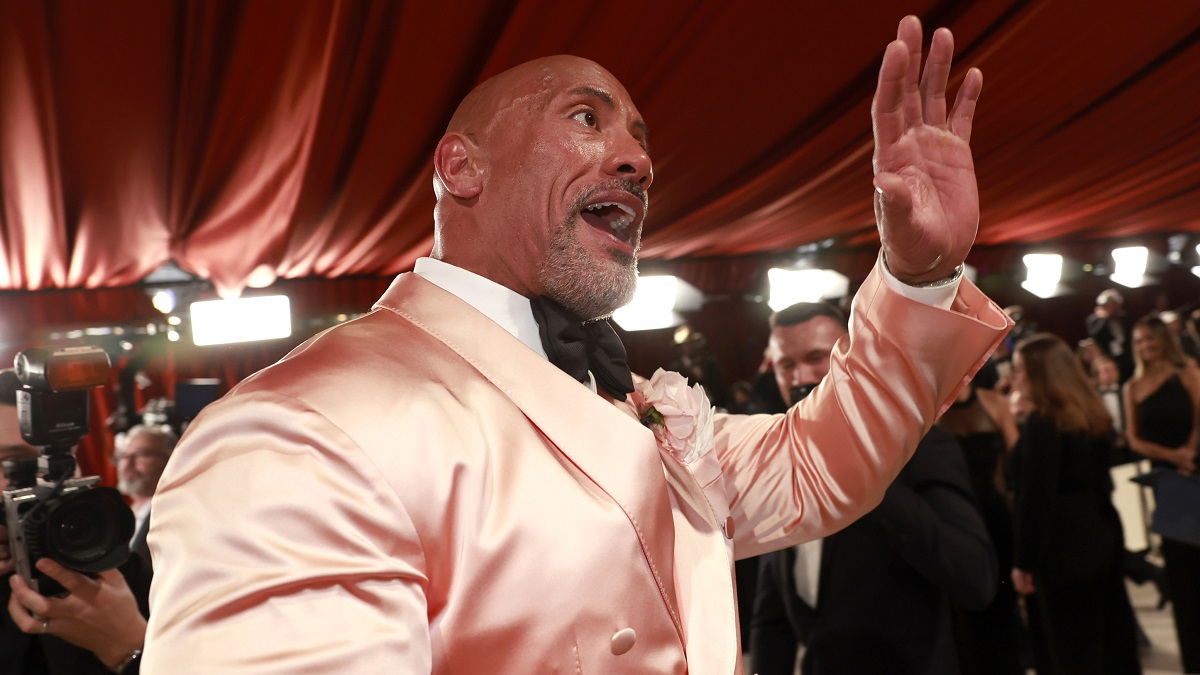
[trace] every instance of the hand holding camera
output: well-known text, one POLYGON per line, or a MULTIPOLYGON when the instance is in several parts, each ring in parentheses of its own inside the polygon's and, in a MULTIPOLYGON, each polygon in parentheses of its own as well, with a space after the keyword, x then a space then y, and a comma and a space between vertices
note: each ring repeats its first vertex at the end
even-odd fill
POLYGON ((88 433, 88 389, 107 383, 109 370, 107 353, 98 348, 84 347, 50 351, 29 349, 17 355, 15 373, 19 383, 16 396, 21 435, 27 443, 43 447, 38 459, 6 460, 2 466, 9 485, 2 492, 10 560, 0 565, 14 567, 29 588, 47 596, 64 595, 70 590, 42 572, 37 562, 46 557, 69 569, 90 575, 118 567, 129 555, 128 543, 133 534, 134 517, 116 489, 96 486, 99 477, 73 478, 76 463, 70 449, 88 433))

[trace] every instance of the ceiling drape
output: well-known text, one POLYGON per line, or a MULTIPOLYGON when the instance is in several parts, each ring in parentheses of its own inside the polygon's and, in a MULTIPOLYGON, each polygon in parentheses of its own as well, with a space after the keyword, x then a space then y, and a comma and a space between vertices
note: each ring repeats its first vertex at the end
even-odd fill
POLYGON ((732 256, 781 254, 815 241, 868 249, 873 241, 869 108, 880 54, 906 11, 955 30, 958 59, 951 83, 960 81, 967 64, 983 67, 986 83, 973 136, 983 209, 979 242, 984 245, 1117 238, 1200 229, 1200 3, 1190 0, 1145 3, 1059 0, 917 0, 851 3, 672 1, 639 5, 541 0, 418 2, 347 0, 163 1, 14 0, 0 4, 0 290, 116 287, 133 283, 169 259, 229 292, 241 289, 253 271, 259 280, 391 275, 405 269, 433 243, 430 153, 458 100, 480 80, 530 58, 567 51, 598 60, 626 84, 649 125, 656 176, 643 250, 647 260, 697 259, 710 292, 737 290, 756 274, 732 256))

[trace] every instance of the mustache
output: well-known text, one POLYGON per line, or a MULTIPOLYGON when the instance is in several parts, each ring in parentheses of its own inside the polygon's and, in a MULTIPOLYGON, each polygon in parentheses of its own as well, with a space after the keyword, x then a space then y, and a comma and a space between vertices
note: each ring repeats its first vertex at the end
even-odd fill
POLYGON ((582 211, 593 197, 600 192, 618 190, 632 194, 642 202, 643 208, 643 222, 648 211, 648 194, 642 186, 630 179, 615 178, 605 183, 593 186, 580 195, 575 202, 575 211, 582 211))

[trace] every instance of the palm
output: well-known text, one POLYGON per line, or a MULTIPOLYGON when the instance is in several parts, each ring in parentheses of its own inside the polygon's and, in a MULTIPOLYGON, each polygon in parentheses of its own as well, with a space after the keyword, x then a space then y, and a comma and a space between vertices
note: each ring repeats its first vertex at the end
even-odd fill
POLYGON ((953 44, 949 31, 937 31, 919 88, 916 80, 920 69, 921 28, 916 17, 907 17, 901 22, 898 41, 889 45, 881 68, 879 85, 872 110, 876 142, 874 161, 876 191, 876 213, 888 265, 897 276, 909 282, 947 277, 968 253, 977 229, 979 212, 977 187, 969 140, 974 109, 982 83, 981 75, 974 69, 967 74, 952 111, 947 116, 945 92, 953 44))

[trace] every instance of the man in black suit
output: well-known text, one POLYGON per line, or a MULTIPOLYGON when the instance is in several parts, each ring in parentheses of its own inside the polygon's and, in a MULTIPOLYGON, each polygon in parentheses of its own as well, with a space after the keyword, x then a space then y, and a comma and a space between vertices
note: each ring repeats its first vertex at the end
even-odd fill
POLYGON ((1133 375, 1132 341, 1130 329, 1124 317, 1123 306, 1123 297, 1116 289, 1108 289, 1098 294, 1095 311, 1084 320, 1088 336, 1094 340, 1103 352, 1117 364, 1122 384, 1133 375))
MULTIPOLYGON (((150 573, 149 551, 143 543, 119 569, 102 572, 94 578, 75 573, 44 558, 38 569, 62 584, 71 594, 62 598, 45 598, 32 591, 14 574, 5 522, 0 519, 0 675, 98 675, 115 671, 127 675, 138 672, 138 659, 145 635, 150 573)), ((15 378, 10 371, 0 371, 0 459, 23 459, 37 456, 37 449, 24 443, 19 430, 15 403, 15 378)), ((0 473, 0 490, 8 483, 0 473)))
MULTIPOLYGON (((799 643, 806 645, 800 668, 805 675, 906 674, 947 674, 959 672, 951 623, 950 602, 971 610, 988 606, 995 590, 996 557, 970 488, 966 461, 952 435, 936 427, 924 437, 911 460, 874 510, 838 534, 762 557, 751 629, 751 671, 764 675, 792 675, 799 643)), ((847 333, 845 319, 836 308, 821 304, 801 302, 774 315, 770 343, 777 382, 787 404, 793 405, 826 375, 834 344, 847 333)))

